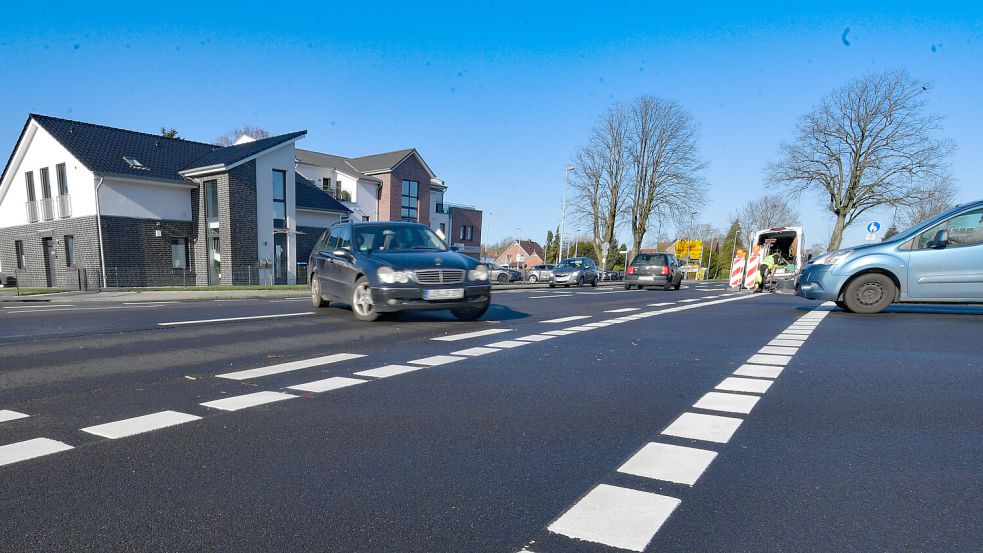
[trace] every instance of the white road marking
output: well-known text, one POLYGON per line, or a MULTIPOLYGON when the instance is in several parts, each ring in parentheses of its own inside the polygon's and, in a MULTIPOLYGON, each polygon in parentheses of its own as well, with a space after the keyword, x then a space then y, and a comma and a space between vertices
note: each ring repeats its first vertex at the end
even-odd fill
POLYGON ((14 411, 10 410, 0 410, 0 422, 5 422, 29 417, 29 415, 14 411))
POLYGON ((310 382, 287 387, 289 389, 316 393, 320 393, 346 387, 368 382, 367 380, 357 379, 345 377, 331 377, 329 378, 310 382))
POLYGON ((788 328, 783 331, 782 334, 789 335, 799 335, 808 337, 811 334, 812 330, 797 329, 793 328, 788 328))
POLYGON ((73 446, 54 440, 46 438, 37 438, 29 440, 15 443, 3 446, 0 446, 0 466, 68 450, 73 449, 73 446))
POLYGON ((681 303, 685 303, 699 301, 699 298, 688 298, 690 299, 684 299, 678 301, 681 303))
POLYGON ((736 375, 743 376, 765 378, 777 378, 783 370, 782 367, 766 365, 745 364, 732 373, 736 375))
POLYGON ((719 443, 727 443, 744 420, 739 418, 701 414, 686 412, 681 415, 661 433, 662 434, 719 443))
POLYGON ((576 326, 572 327, 568 327, 563 329, 563 330, 574 331, 580 331, 580 332, 584 331, 593 330, 594 328, 595 327, 585 326, 576 326))
POLYGON ((649 304, 646 306, 653 307, 658 307, 671 305, 675 302, 663 302, 659 303, 655 303, 649 304))
POLYGON ((267 300, 271 303, 291 302, 294 301, 306 301, 310 299, 307 297, 300 297, 298 298, 289 298, 281 299, 267 300))
POLYGON ((758 353, 765 354, 788 355, 794 355, 798 352, 798 347, 776 346, 765 346, 760 349, 758 353))
POLYGON ((284 393, 267 391, 253 393, 237 396, 201 403, 202 406, 228 411, 234 411, 279 401, 295 398, 299 396, 284 393))
POLYGON ((787 365, 791 358, 790 356, 782 355, 756 354, 750 357, 747 362, 754 364, 761 364, 785 366, 787 365))
POLYGON ((531 342, 524 341, 510 340, 506 340, 485 345, 488 347, 495 348, 504 348, 509 349, 522 346, 529 345, 531 342))
POLYGON ((487 347, 474 347, 466 349, 457 351, 451 353, 451 355, 462 356, 466 356, 470 357, 479 356, 500 351, 502 351, 499 349, 487 347))
MULTIPOLYGON (((61 312, 87 310, 109 310, 130 309, 134 309, 129 306, 112 306, 110 307, 68 307, 61 309, 54 310, 49 308, 44 308, 26 309, 8 312, 12 315, 16 314, 53 311, 61 312)), ((149 307, 158 307, 156 306, 146 306, 149 307)))
POLYGON ((544 296, 530 296, 526 299, 542 299, 546 298, 565 297, 569 297, 573 295, 574 294, 556 294, 544 296))
POLYGON ((123 302, 124 305, 153 306, 156 305, 177 304, 182 302, 176 301, 147 301, 145 302, 123 302))
POLYGON ((471 332, 437 337, 431 339, 437 341, 456 341, 479 337, 503 333, 512 331, 512 329, 489 329, 485 330, 471 332))
POLYGON ((645 446, 617 470, 620 472, 660 480, 693 486, 716 456, 716 452, 700 449, 652 442, 645 446))
POLYGON ((314 315, 314 312, 301 312, 295 313, 239 317, 226 318, 168 322, 158 323, 158 326, 171 326, 214 323, 238 321, 251 320, 273 319, 280 318, 305 316, 314 315))
POLYGON ((98 425, 84 428, 81 431, 111 439, 117 439, 177 425, 202 419, 201 417, 189 414, 173 411, 160 412, 98 425))
POLYGON ((776 336, 775 339, 790 340, 798 340, 803 342, 809 337, 808 335, 794 334, 787 334, 783 333, 776 336))
POLYGON ((777 338, 772 340, 767 344, 770 346, 775 346, 800 347, 804 342, 804 340, 782 339, 777 338))
POLYGON ((3 309, 31 309, 54 308, 58 308, 73 307, 73 304, 48 304, 28 303, 24 305, 12 306, 4 306, 3 309))
POLYGON ((596 487, 547 528, 552 533, 638 552, 643 551, 652 538, 680 503, 679 499, 657 494, 602 484, 596 487))
POLYGON ((534 334, 516 338, 516 340, 522 341, 537 342, 543 341, 557 337, 553 335, 541 334, 534 334))
POLYGON ((640 308, 634 307, 625 307, 627 308, 623 308, 610 310, 603 311, 606 313, 619 313, 635 311, 640 310, 640 308))
POLYGON ((705 395, 693 405, 694 408, 745 414, 749 413, 760 398, 753 396, 713 392, 710 392, 705 395))
POLYGON ((573 321, 578 320, 592 318, 588 315, 584 315, 582 316, 571 316, 554 319, 546 320, 542 321, 542 323, 561 323, 573 321))
POLYGON ((217 375, 217 377, 238 380, 244 380, 299 370, 321 365, 329 364, 364 357, 366 355, 345 353, 340 353, 326 356, 257 368, 217 375))
POLYGON ((715 388, 720 390, 740 392, 765 393, 769 388, 773 381, 768 380, 744 378, 727 377, 719 384, 715 388))
POLYGON ((385 378, 423 369, 423 367, 417 367, 404 365, 392 364, 377 368, 363 371, 355 372, 354 375, 378 378, 385 378))
POLYGON ((464 357, 445 355, 438 355, 411 361, 408 363, 427 366, 437 366, 458 361, 465 359, 464 357))
POLYGON ((610 326, 612 323, 604 321, 600 321, 602 322, 598 322, 588 323, 582 326, 592 327, 596 328, 600 328, 608 326, 610 326))
POLYGON ((563 336, 577 333, 577 331, 558 330, 549 331, 543 332, 543 334, 555 336, 563 336))

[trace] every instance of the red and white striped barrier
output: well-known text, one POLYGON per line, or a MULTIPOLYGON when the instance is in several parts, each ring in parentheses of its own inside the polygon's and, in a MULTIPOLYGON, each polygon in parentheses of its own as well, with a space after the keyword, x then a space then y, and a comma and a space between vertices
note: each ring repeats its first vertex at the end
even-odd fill
POLYGON ((746 259, 742 256, 735 256, 732 264, 729 283, 730 287, 739 289, 743 280, 746 263, 746 259))
POLYGON ((761 257, 759 252, 752 253, 747 262, 747 269, 744 284, 745 288, 752 289, 756 286, 756 282, 759 270, 760 261, 761 257))

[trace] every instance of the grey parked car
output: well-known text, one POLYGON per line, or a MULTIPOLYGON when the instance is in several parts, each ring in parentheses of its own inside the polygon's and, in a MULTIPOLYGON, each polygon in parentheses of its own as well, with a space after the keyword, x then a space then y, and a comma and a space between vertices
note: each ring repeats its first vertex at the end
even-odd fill
POLYGON ((549 283, 550 288, 560 285, 567 287, 571 285, 582 286, 588 283, 592 286, 596 287, 599 279, 596 263, 592 259, 585 257, 576 257, 562 260, 552 271, 549 283))
POLYGON ((833 301, 844 310, 857 313, 879 313, 893 303, 983 303, 983 200, 958 206, 938 216, 904 231, 884 242, 833 251, 815 258, 803 269, 795 286, 797 295, 814 300, 833 301))
POLYGON ((528 269, 526 280, 531 283, 541 282, 548 282, 553 269, 556 267, 552 264, 541 264, 528 269))
POLYGON ((518 281, 522 281, 523 277, 521 272, 517 270, 502 266, 497 264, 492 263, 488 265, 490 272, 490 281, 505 284, 518 281))

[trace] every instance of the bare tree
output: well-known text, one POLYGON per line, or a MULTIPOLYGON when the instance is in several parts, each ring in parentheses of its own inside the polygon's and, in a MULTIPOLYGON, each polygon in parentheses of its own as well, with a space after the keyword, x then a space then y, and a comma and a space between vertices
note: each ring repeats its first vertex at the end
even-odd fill
POLYGON ((756 232, 763 229, 786 226, 796 226, 800 224, 799 214, 795 208, 789 196, 775 193, 766 195, 758 199, 749 201, 737 210, 735 217, 739 222, 741 231, 741 237, 745 244, 750 244, 756 232))
POLYGON ((239 128, 233 129, 215 139, 215 143, 220 146, 227 146, 232 145, 244 135, 249 137, 255 140, 259 140, 271 136, 267 130, 249 125, 246 125, 239 128))
MULTIPOLYGON (((577 152, 574 162, 574 176, 572 184, 574 191, 574 200, 572 204, 575 219, 589 227, 592 238, 591 242, 596 260, 604 259, 603 244, 609 244, 609 253, 618 246, 615 234, 619 222, 618 215, 623 210, 627 188, 629 161, 627 153, 629 124, 628 112, 624 106, 616 103, 602 116, 592 130, 589 142, 577 152)), ((608 254, 608 260, 614 259, 608 254)))
POLYGON ((817 108, 798 122, 793 142, 780 145, 779 160, 767 166, 768 180, 794 194, 809 191, 816 192, 836 219, 828 249, 837 249, 841 244, 843 231, 869 210, 884 205, 900 206, 913 202, 913 192, 925 183, 947 178, 947 160, 953 149, 951 142, 932 137, 940 129, 941 117, 925 113, 926 94, 930 87, 927 83, 913 79, 905 71, 889 71, 856 79, 828 95, 817 108))
POLYGON ((893 222, 902 229, 907 228, 942 213, 955 205, 955 199, 958 193, 958 186, 949 179, 942 178, 913 192, 914 201, 899 206, 893 222))
POLYGON ((628 146, 631 164, 630 168, 632 180, 628 191, 630 223, 632 235, 632 251, 638 251, 654 218, 658 220, 668 218, 677 222, 676 216, 682 213, 690 214, 693 206, 705 201, 707 186, 700 174, 707 164, 699 155, 697 144, 697 126, 691 115, 675 101, 651 96, 642 96, 634 101, 629 110, 631 123, 628 146))

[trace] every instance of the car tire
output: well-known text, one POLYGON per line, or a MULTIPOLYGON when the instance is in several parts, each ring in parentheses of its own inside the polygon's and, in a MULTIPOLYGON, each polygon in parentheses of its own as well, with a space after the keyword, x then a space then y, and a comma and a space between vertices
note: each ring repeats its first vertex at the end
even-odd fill
POLYGON ((683 279, 681 279, 674 285, 673 289, 678 291, 681 287, 681 280, 683 279))
POLYGON ((845 302, 841 300, 836 300, 835 303, 837 307, 846 312, 852 312, 845 302))
POLYGON ((894 302, 897 292, 897 288, 891 278, 881 273, 865 273, 851 280, 845 289, 843 301, 849 311, 861 314, 873 314, 881 312, 894 302))
POLYGON ((592 282, 591 286, 593 287, 597 287, 598 285, 598 279, 599 278, 595 277, 592 282))
POLYGON ((670 281, 666 283, 663 287, 664 292, 665 291, 669 291, 672 289, 672 285, 671 280, 670 281))
POLYGON ((555 284, 551 282, 550 282, 548 286, 550 287, 548 288, 555 288, 555 284))
POLYGON ((630 290, 632 289, 632 285, 628 284, 625 284, 624 286, 624 290, 630 290))
POLYGON ((311 293, 312 305, 316 308, 326 307, 329 302, 324 299, 321 293, 320 287, 319 278, 316 274, 312 274, 310 279, 311 283, 311 293))
POLYGON ((537 283, 538 281, 538 277, 537 279, 536 275, 530 275, 528 278, 528 282, 531 283, 537 283))
POLYGON ((490 301, 487 301, 482 304, 475 306, 465 306, 453 308, 450 310, 453 316, 459 320, 470 321, 477 320, 486 313, 490 305, 490 301))
POLYGON ((496 279, 498 283, 503 284, 507 284, 509 280, 509 275, 508 275, 504 273, 500 273, 496 279))
POLYGON ((368 279, 363 276, 356 281, 352 289, 352 309, 353 313, 358 320, 369 322, 374 321, 380 316, 379 312, 375 310, 371 295, 371 290, 368 279))

